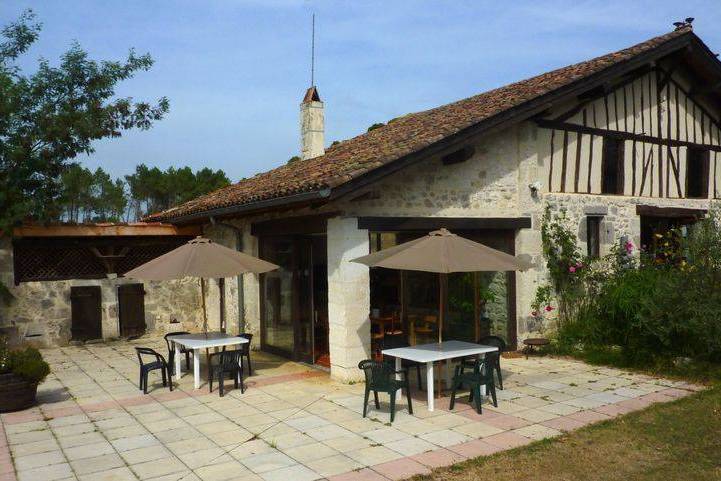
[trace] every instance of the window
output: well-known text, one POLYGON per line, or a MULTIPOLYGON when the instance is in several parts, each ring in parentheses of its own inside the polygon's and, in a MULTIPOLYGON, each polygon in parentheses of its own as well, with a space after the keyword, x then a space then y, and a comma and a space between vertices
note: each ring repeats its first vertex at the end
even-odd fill
POLYGON ((600 226, 602 217, 598 216, 587 216, 587 254, 589 258, 596 258, 600 257, 600 226))
POLYGON ((687 151, 686 191, 686 197, 691 198, 704 198, 708 197, 709 156, 709 151, 704 149, 694 148, 689 148, 687 151))
POLYGON ((605 137, 603 141, 602 170, 602 179, 601 194, 613 194, 622 195, 624 191, 624 144, 622 140, 613 138, 605 137))

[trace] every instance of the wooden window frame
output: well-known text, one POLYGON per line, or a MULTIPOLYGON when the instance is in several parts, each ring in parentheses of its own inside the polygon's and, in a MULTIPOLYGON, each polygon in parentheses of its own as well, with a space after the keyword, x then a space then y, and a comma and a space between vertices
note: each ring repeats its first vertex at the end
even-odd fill
POLYGON ((588 215, 586 218, 586 232, 587 256, 592 259, 596 259, 600 257, 600 245, 601 223, 603 216, 599 215, 588 215), (595 235, 591 235, 593 231, 595 235))
POLYGON ((625 162, 624 155, 624 141, 613 137, 603 137, 601 169, 601 194, 606 195, 624 195, 625 162), (615 185, 611 186, 607 185, 610 181, 609 176, 611 169, 615 170, 615 185), (615 155, 615 165, 609 165, 612 161, 610 156, 615 155))
POLYGON ((701 199, 708 198, 709 190, 710 151, 708 149, 693 147, 687 148, 686 165, 686 179, 685 183, 686 193, 686 198, 701 199), (696 195, 691 195, 691 188, 690 181, 692 177, 696 177, 700 172, 696 170, 692 171, 692 164, 696 166, 697 162, 701 165, 695 168, 701 169, 700 174, 700 187, 701 191, 696 195))

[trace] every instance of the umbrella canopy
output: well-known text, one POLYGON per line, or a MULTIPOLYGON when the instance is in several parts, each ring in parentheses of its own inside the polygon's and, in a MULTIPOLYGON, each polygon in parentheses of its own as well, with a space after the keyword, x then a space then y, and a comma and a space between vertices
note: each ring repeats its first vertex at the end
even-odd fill
POLYGON ((513 256, 461 237, 443 228, 425 236, 351 261, 373 267, 378 267, 439 273, 441 277, 439 298, 440 302, 439 309, 438 342, 442 342, 442 335, 444 312, 443 278, 450 272, 506 271, 526 270, 531 266, 513 256))
POLYGON ((531 266, 513 256, 475 242, 452 233, 445 229, 441 229, 429 233, 428 235, 375 253, 352 260, 372 267, 381 267, 405 270, 411 270, 441 273, 491 271, 508 271, 525 270, 531 266))
POLYGON ((217 278, 231 277, 244 273, 262 273, 277 269, 277 265, 231 249, 213 242, 207 238, 198 237, 181 246, 140 266, 125 273, 125 277, 148 280, 163 280, 178 279, 186 277, 217 278))
MULTIPOLYGON (((201 299, 203 318, 203 329, 207 336, 207 315, 205 301, 205 286, 202 279, 230 277, 245 273, 264 273, 278 268, 279 266, 218 244, 200 236, 179 247, 140 266, 125 273, 125 277, 146 280, 166 280, 179 279, 187 277, 200 277, 201 299)), ((221 323, 221 331, 225 333, 225 327, 223 323, 224 297, 220 295, 221 323)))

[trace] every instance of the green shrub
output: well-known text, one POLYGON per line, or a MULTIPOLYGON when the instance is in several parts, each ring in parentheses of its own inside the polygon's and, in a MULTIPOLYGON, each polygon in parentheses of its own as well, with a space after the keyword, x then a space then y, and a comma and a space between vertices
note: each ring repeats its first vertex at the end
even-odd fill
MULTIPOLYGON (((663 364, 671 365, 684 358, 706 363, 721 363, 721 232, 718 227, 719 218, 715 213, 695 225, 685 237, 680 230, 670 234, 671 243, 662 237, 659 241, 668 248, 661 254, 642 254, 640 262, 631 262, 625 252, 631 252, 622 241, 612 254, 603 259, 595 261, 578 276, 571 293, 555 294, 559 298, 571 299, 580 295, 579 301, 574 303, 574 308, 567 311, 570 315, 558 326, 554 341, 554 350, 567 354, 582 353, 584 357, 613 359, 615 364, 650 367, 663 364)), ((556 282, 555 287, 564 288, 556 282)))
POLYGON ((12 350, 8 349, 5 339, 0 338, 0 372, 11 372, 23 378, 27 381, 35 383, 39 383, 43 381, 50 372, 50 367, 43 359, 41 354, 37 349, 30 347, 18 350, 12 350))

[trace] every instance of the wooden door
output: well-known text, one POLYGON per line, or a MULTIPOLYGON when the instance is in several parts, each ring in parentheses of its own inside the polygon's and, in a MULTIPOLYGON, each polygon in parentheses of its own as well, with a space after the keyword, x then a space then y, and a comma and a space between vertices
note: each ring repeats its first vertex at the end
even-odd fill
POLYGON ((76 286, 71 288, 71 314, 72 318, 71 335, 73 340, 81 340, 100 339, 102 335, 101 287, 97 286, 76 286))
POLYGON ((118 300, 120 331, 121 337, 134 337, 142 335, 145 331, 146 327, 144 305, 144 295, 145 293, 143 284, 123 284, 118 287, 118 300))

